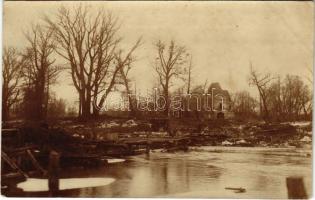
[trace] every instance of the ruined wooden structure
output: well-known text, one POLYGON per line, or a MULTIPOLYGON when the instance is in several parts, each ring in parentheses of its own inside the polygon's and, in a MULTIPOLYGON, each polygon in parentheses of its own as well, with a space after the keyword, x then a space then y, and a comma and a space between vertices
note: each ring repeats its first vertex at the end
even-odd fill
POLYGON ((2 174, 1 174, 4 181, 16 178, 25 178, 29 177, 29 174, 33 174, 35 173, 42 176, 46 176, 46 170, 43 168, 34 155, 37 150, 37 146, 32 144, 28 145, 23 143, 22 138, 21 140, 21 135, 18 129, 2 129, 2 145, 1 154, 2 170, 1 168, 2 174))

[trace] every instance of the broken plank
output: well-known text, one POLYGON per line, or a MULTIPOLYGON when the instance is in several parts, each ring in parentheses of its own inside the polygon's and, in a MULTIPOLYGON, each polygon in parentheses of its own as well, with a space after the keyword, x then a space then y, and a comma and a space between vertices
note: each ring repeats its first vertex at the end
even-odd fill
POLYGON ((16 170, 22 175, 26 178, 28 178, 28 175, 19 168, 15 163, 6 153, 2 151, 1 154, 2 159, 7 162, 12 169, 16 170))
POLYGON ((44 175, 46 174, 46 170, 43 169, 34 156, 30 150, 28 150, 30 149, 26 150, 27 154, 29 157, 34 167, 44 175))

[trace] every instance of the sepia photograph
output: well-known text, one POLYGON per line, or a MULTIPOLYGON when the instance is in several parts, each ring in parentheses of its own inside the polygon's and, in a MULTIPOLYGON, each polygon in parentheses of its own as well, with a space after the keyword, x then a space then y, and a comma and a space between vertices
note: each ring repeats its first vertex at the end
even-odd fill
POLYGON ((4 1, 2 17, 3 26, 2 33, 1 156, 1 196, 6 197, 95 197, 118 198, 186 198, 275 199, 308 199, 313 197, 312 144, 314 31, 314 6, 312 1, 4 1))

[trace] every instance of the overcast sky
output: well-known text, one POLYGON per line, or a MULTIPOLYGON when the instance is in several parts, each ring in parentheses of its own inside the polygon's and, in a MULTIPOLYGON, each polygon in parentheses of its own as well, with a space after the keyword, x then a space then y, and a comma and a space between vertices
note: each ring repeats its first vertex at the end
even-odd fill
MULTIPOLYGON (((248 86, 249 63, 251 62, 254 68, 264 72, 269 72, 282 75, 289 74, 299 75, 303 77, 310 76, 308 69, 312 69, 313 63, 313 32, 314 28, 313 1, 292 2, 248 2, 244 1, 238 2, 205 2, 116 2, 80 2, 83 4, 88 4, 93 11, 102 6, 121 19, 122 25, 119 34, 124 38, 123 45, 128 49, 141 35, 144 41, 143 45, 136 51, 137 61, 131 75, 137 84, 137 88, 144 90, 151 87, 155 77, 151 63, 154 57, 153 43, 159 39, 166 41, 173 39, 179 44, 184 45, 193 56, 194 75, 194 84, 203 84, 207 78, 209 82, 220 82, 222 88, 227 89, 231 92, 242 90, 248 90, 255 94, 255 89, 248 86)), ((4 1, 4 45, 17 47, 22 49, 26 44, 23 32, 27 30, 32 23, 36 24, 44 14, 53 16, 61 5, 72 7, 79 2, 20 2, 4 1)), ((53 87, 59 97, 67 99, 69 103, 77 100, 77 94, 71 83, 71 78, 64 72, 59 79, 59 84, 53 87)), ((64 62, 62 59, 57 62, 64 62)))

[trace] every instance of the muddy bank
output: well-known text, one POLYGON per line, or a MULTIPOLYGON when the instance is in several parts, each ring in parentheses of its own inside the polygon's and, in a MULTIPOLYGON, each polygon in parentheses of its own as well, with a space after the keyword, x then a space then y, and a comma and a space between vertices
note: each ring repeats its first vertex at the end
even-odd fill
POLYGON ((172 120, 168 121, 164 119, 138 120, 130 119, 132 120, 111 120, 104 122, 95 122, 83 124, 69 121, 56 124, 53 126, 61 128, 74 137, 78 138, 102 141, 112 141, 117 143, 121 143, 131 138, 136 138, 140 139, 149 137, 156 138, 190 137, 190 146, 200 145, 223 146, 259 146, 282 147, 304 147, 311 144, 312 134, 312 122, 303 122, 271 123, 267 124, 262 122, 240 123, 230 120, 213 120, 209 121, 179 120, 172 120))
POLYGON ((3 136, 3 150, 10 152, 16 148, 25 145, 35 145, 37 157, 48 153, 52 149, 62 153, 64 158, 69 159, 73 157, 78 160, 85 157, 94 162, 99 156, 120 157, 126 156, 148 151, 148 150, 161 148, 177 150, 176 148, 184 150, 189 146, 215 146, 270 147, 285 147, 310 148, 312 140, 312 126, 311 122, 289 123, 279 123, 267 124, 258 122, 254 123, 246 123, 240 124, 233 121, 221 120, 203 121, 203 122, 191 120, 176 120, 154 119, 149 120, 121 119, 103 121, 93 121, 85 123, 74 121, 61 121, 50 124, 33 124, 25 123, 15 128, 16 133, 12 134, 12 129, 5 129, 3 136))

